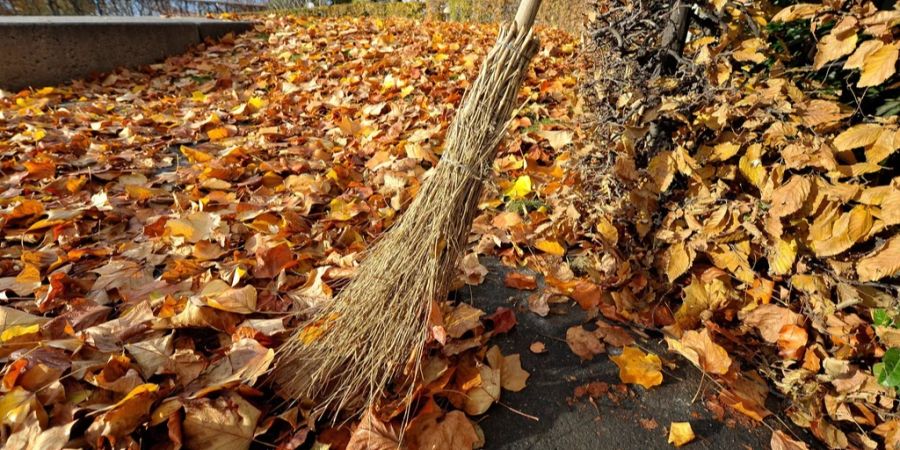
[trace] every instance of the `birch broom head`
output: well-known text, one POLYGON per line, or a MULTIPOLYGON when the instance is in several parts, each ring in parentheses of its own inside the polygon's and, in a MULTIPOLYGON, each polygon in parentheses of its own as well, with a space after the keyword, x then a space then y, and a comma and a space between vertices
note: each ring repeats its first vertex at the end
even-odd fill
POLYGON ((448 133, 442 159, 398 222, 379 239, 363 259, 354 277, 332 302, 324 306, 305 322, 280 349, 273 375, 278 390, 287 398, 313 400, 319 413, 343 411, 355 415, 377 402, 390 384, 408 387, 399 392, 405 401, 412 401, 412 388, 420 375, 420 362, 429 331, 429 315, 433 303, 445 299, 457 271, 458 261, 464 249, 484 183, 489 176, 496 151, 510 118, 522 80, 539 46, 530 29, 540 0, 523 0, 516 22, 502 27, 496 44, 488 54, 475 81, 466 94, 448 133))

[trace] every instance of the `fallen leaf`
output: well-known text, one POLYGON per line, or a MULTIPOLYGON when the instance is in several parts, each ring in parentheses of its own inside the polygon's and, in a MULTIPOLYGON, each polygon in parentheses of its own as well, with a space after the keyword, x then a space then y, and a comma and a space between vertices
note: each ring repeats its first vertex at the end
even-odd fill
POLYGON ((727 352, 724 348, 712 341, 708 329, 704 328, 700 331, 688 330, 682 336, 680 340, 676 340, 671 338, 666 338, 670 350, 680 354, 692 362, 703 371, 711 374, 722 375, 726 374, 731 366, 732 361, 727 352))
POLYGON ((886 242, 882 247, 858 260, 856 270, 861 282, 877 281, 883 278, 896 276, 900 271, 900 235, 895 235, 886 242))
POLYGON ((237 394, 233 392, 228 392, 215 399, 203 398, 191 400, 185 403, 185 414, 183 425, 185 444, 188 448, 200 448, 212 450, 244 450, 249 449, 254 440, 254 434, 261 411, 237 394))
POLYGON ((533 290, 537 288, 537 282, 534 276, 518 272, 508 272, 504 279, 504 285, 510 288, 522 290, 533 290))
POLYGON ((695 435, 689 422, 672 422, 670 425, 669 433, 667 442, 672 444, 676 447, 680 447, 695 440, 695 435))
POLYGON ((605 347, 595 334, 586 330, 579 324, 568 329, 566 333, 566 341, 570 349, 583 360, 592 360, 595 355, 605 352, 605 347))
POLYGON ((619 375, 622 382, 629 384, 637 384, 647 389, 660 385, 663 381, 662 368, 662 363, 660 359, 657 355, 650 353, 646 353, 635 347, 624 347, 620 356, 610 356, 610 358, 619 368, 619 375))
POLYGON ((789 437, 785 433, 780 430, 775 430, 772 435, 770 442, 771 450, 807 450, 808 446, 804 442, 795 440, 789 437))
POLYGON ((891 77, 896 72, 896 65, 900 48, 896 42, 890 44, 886 44, 866 56, 865 56, 859 80, 856 86, 861 88, 877 86, 883 83, 891 77))

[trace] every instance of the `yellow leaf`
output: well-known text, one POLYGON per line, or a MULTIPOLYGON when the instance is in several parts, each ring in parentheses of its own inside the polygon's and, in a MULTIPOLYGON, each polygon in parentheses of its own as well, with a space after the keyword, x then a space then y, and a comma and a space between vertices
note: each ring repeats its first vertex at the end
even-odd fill
POLYGON ((33 412, 33 407, 37 405, 35 399, 35 394, 32 393, 19 386, 15 386, 10 392, 0 396, 0 424, 15 426, 23 422, 29 413, 33 412))
POLYGON ((868 146, 872 144, 877 140, 883 129, 881 125, 877 124, 861 124, 852 127, 839 134, 834 140, 834 146, 839 151, 847 151, 855 148, 868 146))
POLYGON ((714 147, 714 155, 716 160, 721 161, 725 161, 737 154, 740 149, 740 145, 732 142, 726 142, 718 144, 714 147))
POLYGON ((771 20, 773 23, 778 22, 790 22, 792 21, 806 19, 814 17, 816 13, 826 6, 821 4, 799 3, 797 4, 791 5, 779 11, 771 20))
POLYGON ((804 203, 812 188, 812 184, 809 178, 797 175, 794 175, 789 181, 775 190, 772 194, 771 206, 769 212, 770 216, 777 218, 788 216, 798 211, 804 203))
POLYGON ((503 356, 501 372, 501 385, 503 389, 514 392, 518 392, 526 387, 526 382, 530 374, 521 367, 521 360, 519 354, 503 356))
POLYGON ((401 98, 404 98, 411 94, 415 89, 415 87, 413 86, 407 86, 402 89, 401 88, 400 94, 401 98))
POLYGON ((210 140, 214 141, 223 139, 227 138, 230 134, 229 130, 225 127, 218 127, 207 131, 207 135, 210 140))
POLYGON ((886 277, 892 277, 900 274, 900 235, 895 235, 887 241, 885 245, 879 249, 863 258, 857 263, 857 273, 861 282, 876 281, 886 277))
POLYGON ((888 79, 895 73, 899 47, 897 43, 891 43, 883 46, 866 57, 863 63, 861 74, 857 86, 861 88, 876 86, 881 84, 888 79))
POLYGON ((771 274, 786 275, 790 273, 797 255, 798 242, 795 238, 782 239, 776 238, 775 244, 771 249, 769 256, 769 271, 771 274))
POLYGON ((207 162, 213 159, 213 156, 203 152, 182 145, 180 148, 180 152, 192 163, 202 163, 207 162))
POLYGON ((766 56, 760 52, 760 49, 767 47, 767 45, 761 38, 752 38, 743 41, 740 48, 733 53, 733 58, 738 61, 743 62, 751 62, 759 64, 766 60, 766 56))
POLYGON ((859 45, 855 52, 848 58, 843 67, 844 70, 858 69, 862 69, 865 59, 871 54, 883 47, 884 43, 877 39, 872 39, 866 41, 859 45))
POLYGON ((648 166, 648 173, 655 184, 659 192, 665 192, 673 181, 676 170, 676 163, 670 151, 663 151, 652 158, 648 166))
POLYGON ((695 439, 695 435, 689 422, 672 422, 669 429, 668 443, 670 443, 677 447, 680 447, 694 440, 695 439))
POLYGON ((233 288, 227 283, 220 279, 216 279, 207 284, 200 293, 201 297, 205 298, 207 305, 215 309, 242 314, 250 314, 256 312, 257 300, 257 292, 255 287, 251 286, 245 286, 242 288, 233 288))
POLYGON ((524 175, 517 178, 513 185, 508 190, 504 192, 505 196, 513 200, 524 198, 532 192, 532 182, 530 176, 524 175))
POLYGON ((258 97, 253 97, 248 100, 248 105, 253 112, 258 111, 264 107, 265 106, 265 102, 262 98, 258 97))
POLYGON ((859 38, 855 32, 851 34, 843 36, 833 31, 818 42, 814 65, 814 69, 818 70, 828 63, 851 53, 855 50, 859 38))
POLYGON ((147 383, 146 384, 142 384, 135 387, 121 400, 115 404, 112 408, 123 405, 131 399, 146 393, 154 393, 158 391, 159 387, 157 384, 147 383))
POLYGON ((485 413, 495 401, 500 400, 501 386, 501 372, 500 368, 494 368, 488 365, 483 365, 478 368, 481 384, 466 392, 464 407, 465 412, 471 416, 479 415, 485 413))
POLYGON ((765 182, 766 174, 766 170, 761 161, 762 146, 759 144, 754 144, 749 147, 744 155, 739 159, 739 169, 742 175, 751 183, 758 188, 762 188, 765 182))
POLYGON ((328 218, 339 221, 346 221, 351 219, 360 213, 361 211, 356 205, 355 203, 349 203, 339 198, 334 198, 329 204, 331 211, 328 218))
POLYGON ((557 256, 564 256, 566 252, 565 248, 556 241, 547 240, 543 239, 540 239, 535 242, 534 246, 539 249, 546 253, 551 254, 557 256))
POLYGON ((645 353, 641 350, 635 347, 623 347, 621 355, 615 356, 610 356, 610 358, 620 369, 620 378, 623 383, 634 384, 640 385, 647 389, 661 384, 663 380, 663 376, 661 371, 662 365, 660 358, 656 355, 651 353, 645 353))
POLYGON ((833 256, 842 253, 867 236, 873 225, 873 218, 867 207, 863 205, 858 205, 849 212, 841 215, 829 224, 825 223, 819 232, 819 228, 811 228, 810 233, 811 242, 810 246, 819 257, 833 256))
POLYGON ((857 244, 867 237, 874 223, 873 217, 866 206, 862 205, 856 205, 849 213, 848 236, 851 241, 857 244))
POLYGON ((618 234, 618 230, 605 216, 601 216, 598 220, 596 227, 598 233, 610 244, 614 245, 617 243, 619 235, 618 234))
POLYGON ((673 282, 690 268, 696 253, 686 247, 683 241, 670 246, 667 252, 668 259, 666 267, 666 272, 669 282, 673 282))
POLYGON ((25 336, 38 333, 40 332, 40 324, 33 324, 31 325, 16 325, 6 328, 0 335, 0 341, 7 342, 21 336, 25 336))
POLYGON ((205 102, 207 99, 207 97, 203 92, 199 91, 195 91, 193 92, 192 93, 192 99, 197 102, 205 102))
POLYGON ((134 185, 126 185, 125 188, 126 193, 130 199, 138 201, 144 201, 148 200, 153 197, 154 191, 148 188, 140 186, 134 185))

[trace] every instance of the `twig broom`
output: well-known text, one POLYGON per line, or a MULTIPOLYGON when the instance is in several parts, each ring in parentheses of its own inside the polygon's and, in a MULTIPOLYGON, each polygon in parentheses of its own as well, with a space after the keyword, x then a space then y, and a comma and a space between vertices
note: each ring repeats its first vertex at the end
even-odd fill
POLYGON ((485 180, 490 176, 493 160, 511 115, 524 75, 539 46, 532 33, 532 26, 541 0, 521 0, 515 21, 503 27, 494 48, 488 53, 478 76, 466 94, 448 133, 441 161, 398 222, 379 239, 362 261, 353 280, 280 348, 273 379, 281 393, 289 398, 314 400, 320 412, 327 410, 358 413, 378 399, 387 385, 399 375, 416 375, 428 334, 428 321, 432 303, 446 298, 475 215, 485 180))

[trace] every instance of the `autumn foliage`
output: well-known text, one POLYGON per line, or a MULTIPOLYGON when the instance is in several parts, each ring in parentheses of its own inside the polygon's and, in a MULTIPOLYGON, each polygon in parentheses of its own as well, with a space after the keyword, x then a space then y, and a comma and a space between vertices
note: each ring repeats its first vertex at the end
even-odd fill
MULTIPOLYGON (((610 357, 624 382, 647 390, 668 382, 665 365, 677 359, 696 366, 716 387, 709 408, 773 427, 772 448, 806 448, 783 418, 832 448, 893 448, 900 444, 897 391, 900 386, 900 195, 897 55, 900 11, 878 2, 697 2, 697 16, 674 74, 659 70, 658 36, 669 10, 641 11, 637 1, 603 0, 585 10, 588 31, 584 39, 541 28, 542 49, 534 61, 475 219, 457 285, 480 284, 489 274, 478 258, 493 257, 516 270, 502 281, 528 298, 520 310, 483 311, 465 302, 435 301, 421 375, 407 380, 417 399, 410 408, 388 399, 361 418, 335 426, 309 423, 310 404, 281 403, 265 381, 277 347, 305 317, 339 293, 369 245, 397 219, 439 162, 448 124, 497 32, 495 26, 398 19, 264 17, 255 30, 139 70, 123 70, 67 85, 0 94, 0 235, 0 337, 4 362, 0 392, 0 426, 9 448, 115 447, 128 448, 249 448, 254 441, 293 449, 318 443, 351 448, 407 448, 472 448, 484 444, 477 419, 510 392, 527 388, 529 368, 488 341, 515 328, 517 314, 549 315, 553 304, 574 301, 592 317, 559 336, 586 365, 610 357), (635 339, 631 327, 665 340, 672 354, 654 354, 635 339), (774 390, 784 399, 784 409, 773 410, 774 390)), ((689 445, 696 437, 689 422, 668 426, 671 445, 689 445)), ((320 331, 311 326, 299 339, 314 341, 320 331)), ((547 348, 536 339, 530 351, 543 354, 547 348)))

